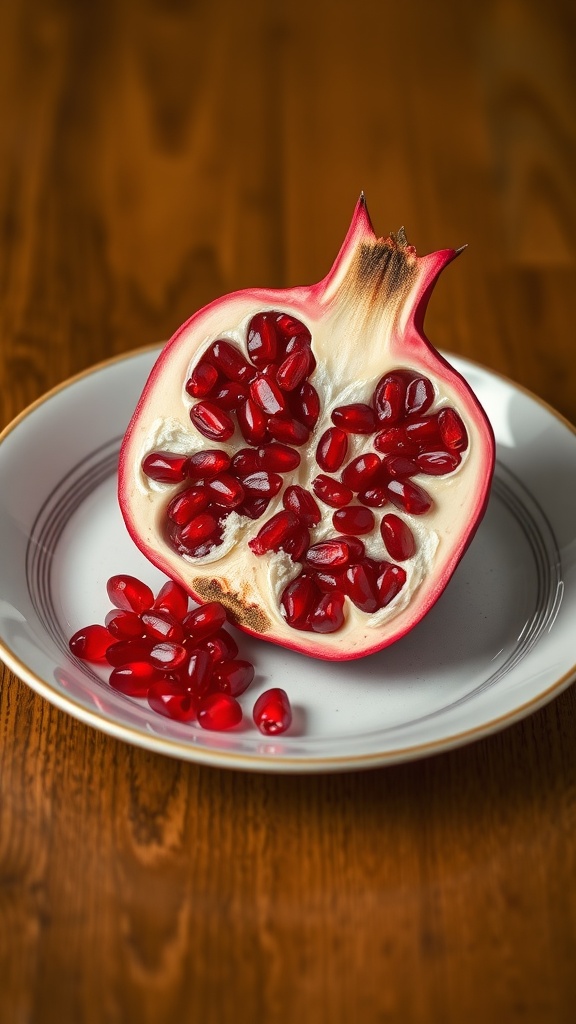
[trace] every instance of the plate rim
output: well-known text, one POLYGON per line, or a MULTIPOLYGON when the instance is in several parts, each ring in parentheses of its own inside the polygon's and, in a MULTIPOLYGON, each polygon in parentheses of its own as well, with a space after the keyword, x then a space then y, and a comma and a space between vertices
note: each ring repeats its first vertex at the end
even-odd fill
MULTIPOLYGON (((415 760, 460 747, 497 732, 529 716, 561 694, 576 678, 576 663, 544 690, 511 710, 472 727, 437 739, 387 751, 379 751, 366 754, 315 756, 291 755, 288 759, 271 753, 245 753, 204 748, 151 734, 120 722, 105 714, 92 711, 73 696, 60 694, 50 683, 28 667, 0 636, 0 658, 14 674, 49 703, 92 728, 135 746, 190 762, 254 771, 273 771, 289 774, 359 770, 415 760)), ((164 342, 142 346, 97 362, 60 382, 25 407, 0 432, 0 446, 26 419, 54 397, 86 378, 122 362, 162 350, 164 342)), ((501 373, 458 353, 446 353, 446 357, 459 360, 483 373, 502 381, 515 391, 521 393, 539 405, 576 437, 576 427, 552 406, 529 389, 501 373)))

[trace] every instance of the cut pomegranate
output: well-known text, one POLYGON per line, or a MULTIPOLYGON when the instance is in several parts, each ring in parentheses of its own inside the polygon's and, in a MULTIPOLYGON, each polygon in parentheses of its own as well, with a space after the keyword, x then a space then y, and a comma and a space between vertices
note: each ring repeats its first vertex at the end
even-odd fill
MULTIPOLYGON (((315 656, 333 659, 356 658, 394 642, 420 621, 448 583, 486 508, 494 461, 493 435, 484 413, 467 384, 430 345, 421 331, 425 307, 438 274, 458 253, 448 249, 419 258, 402 233, 377 239, 361 198, 342 249, 329 275, 315 287, 280 291, 254 290, 234 293, 200 311, 183 326, 165 348, 153 370, 124 439, 119 468, 119 502, 131 536, 149 558, 201 602, 220 597, 233 621, 246 631, 315 656)), ((200 642, 211 643, 210 657, 230 661, 214 635, 200 642)))

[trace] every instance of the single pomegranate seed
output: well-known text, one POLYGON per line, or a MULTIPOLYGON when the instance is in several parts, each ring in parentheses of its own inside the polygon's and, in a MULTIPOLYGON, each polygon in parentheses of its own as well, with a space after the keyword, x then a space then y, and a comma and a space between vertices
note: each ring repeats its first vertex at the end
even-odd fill
POLYGON ((188 522, 196 515, 206 509, 209 503, 208 493, 203 486, 188 488, 182 491, 171 500, 167 508, 166 513, 169 519, 178 525, 183 526, 188 522))
POLYGON ((295 419, 310 430, 316 425, 320 414, 320 399, 317 391, 309 381, 304 381, 297 390, 291 392, 291 406, 295 419))
POLYGON ((319 507, 311 494, 299 485, 291 485, 284 490, 283 499, 284 507, 295 514, 300 521, 304 523, 307 527, 312 528, 319 525, 322 516, 319 507))
POLYGON ((301 459, 300 453, 293 448, 279 442, 272 442, 259 448, 257 454, 258 468, 270 471, 278 471, 282 473, 288 472, 295 469, 300 465, 301 459))
POLYGON ((106 660, 112 667, 120 667, 127 664, 137 662, 144 662, 148 661, 150 653, 155 643, 149 638, 141 639, 122 640, 112 644, 108 649, 106 653, 106 660))
POLYGON ((286 401, 282 392, 275 381, 263 375, 258 375, 250 386, 250 395, 253 400, 265 414, 270 415, 278 414, 284 412, 286 408, 286 401))
POLYGON ((382 425, 393 426, 403 417, 406 392, 407 380, 405 372, 399 371, 387 374, 379 381, 374 392, 374 406, 378 422, 382 425))
POLYGON ((210 657, 213 664, 227 659, 232 660, 238 655, 238 646, 232 636, 222 629, 212 636, 207 637, 199 642, 198 646, 203 650, 207 652, 210 657))
POLYGON ((323 593, 329 593, 336 590, 344 592, 345 586, 345 569, 339 570, 332 570, 328 568, 316 571, 314 581, 319 590, 323 593))
POLYGON ((391 427, 376 434, 373 443, 376 450, 384 454, 403 454, 408 455, 416 454, 418 450, 418 445, 413 441, 409 440, 403 427, 391 427))
POLYGON ((240 406, 237 412, 237 417, 240 430, 243 436, 248 443, 256 445, 260 444, 265 440, 267 432, 267 419, 265 415, 258 405, 249 397, 244 404, 240 406))
POLYGON ((147 693, 147 699, 151 708, 156 712, 177 721, 188 722, 196 718, 196 704, 191 694, 185 691, 179 683, 169 680, 163 680, 152 684, 147 693))
POLYGON ((367 405, 362 403, 355 403, 334 409, 331 416, 333 424, 350 433, 365 434, 370 434, 374 432, 377 426, 374 410, 367 405))
POLYGON ((212 658, 208 652, 199 648, 189 650, 189 656, 185 671, 182 675, 183 684, 187 690, 196 696, 201 696, 207 692, 211 684, 213 665, 212 658))
POLYGON ((286 553, 290 555, 293 561, 300 561, 308 549, 310 542, 310 536, 308 528, 302 524, 295 528, 293 532, 282 542, 282 550, 286 553))
POLYGON ((306 378, 308 371, 310 361, 308 351, 301 350, 290 353, 278 369, 276 377, 278 384, 283 391, 293 391, 306 378))
POLYGON ((214 601, 200 606, 187 614, 182 623, 187 633, 196 641, 197 641, 216 634, 223 626, 227 619, 226 610, 220 602, 214 601))
POLYGON ((218 380, 218 373, 217 368, 205 361, 200 361, 192 371, 191 375, 186 383, 185 388, 186 392, 194 398, 198 399, 206 397, 216 384, 218 380))
POLYGON ((253 666, 250 662, 242 660, 225 660, 218 663, 214 668, 213 677, 214 684, 218 690, 230 694, 235 697, 241 695, 249 686, 253 680, 255 672, 253 666))
POLYGON ((431 452, 420 452, 416 458, 419 471, 431 475, 444 475, 452 472, 457 468, 460 463, 461 459, 458 452, 433 451, 431 452))
POLYGON ((165 642, 156 645, 150 650, 149 657, 151 664, 168 672, 175 670, 182 666, 188 657, 187 649, 181 644, 170 642, 165 642))
POLYGON ((270 503, 270 498, 247 498, 236 510, 238 514, 249 518, 253 520, 259 519, 266 511, 270 503))
POLYGON ((311 341, 311 335, 309 329, 298 319, 287 314, 278 314, 276 322, 279 330, 285 339, 299 338, 309 345, 311 341))
POLYGON ((212 478, 228 470, 231 464, 230 456, 226 452, 221 449, 207 449, 194 453, 189 460, 188 474, 191 479, 196 480, 212 478))
POLYGON ((312 631, 323 634, 329 634, 338 631, 344 623, 344 608, 345 598, 344 594, 338 591, 323 595, 311 616, 310 623, 312 631))
POLYGON ((428 411, 433 403, 435 395, 434 386, 428 378, 419 376, 412 379, 409 383, 406 389, 405 410, 408 415, 421 415, 428 411))
POLYGON ((255 366, 262 367, 277 359, 278 343, 276 325, 277 321, 276 313, 257 313, 250 321, 247 338, 247 349, 250 357, 255 366))
POLYGON ((141 614, 141 618, 146 631, 146 635, 158 641, 165 641, 179 643, 184 639, 184 630, 182 625, 178 620, 168 613, 163 611, 148 611, 141 614))
POLYGON ((170 579, 162 586, 155 599, 152 606, 152 611, 161 611, 166 612, 180 622, 188 611, 188 594, 180 585, 170 579))
POLYGON ((77 657, 87 661, 100 662, 105 660, 107 650, 114 642, 114 638, 106 628, 98 623, 84 627, 76 632, 69 641, 70 650, 77 657))
POLYGON ((276 440, 291 445, 301 446, 307 442, 309 438, 309 428, 303 423, 295 419, 284 418, 277 415, 272 415, 268 421, 268 428, 270 435, 276 440))
POLYGON ((350 556, 350 562, 356 562, 362 560, 365 555, 365 545, 357 536, 343 535, 337 538, 338 540, 347 544, 350 556))
POLYGON ((140 698, 146 697, 149 689, 153 683, 162 681, 164 677, 162 671, 156 668, 147 661, 139 661, 125 664, 113 669, 109 678, 109 683, 112 688, 129 696, 140 698))
POLYGON ((417 515, 425 514, 432 506, 432 499, 423 488, 407 480, 401 479, 393 479, 386 486, 386 491, 391 502, 398 508, 410 514, 417 515))
POLYGON ((369 562, 364 562, 349 566, 345 572, 345 592, 359 609, 367 613, 374 613, 379 608, 379 598, 377 586, 377 568, 369 562))
POLYGON ((219 692, 209 694, 203 697, 198 704, 197 713, 198 722, 205 729, 220 731, 229 729, 239 724, 242 719, 242 709, 236 698, 230 694, 219 692))
POLYGON ((374 482, 376 481, 381 469, 381 460, 375 453, 367 453, 354 459, 346 466, 341 475, 342 482, 354 492, 358 492, 365 489, 374 482))
POLYGON ((384 543, 390 557, 396 561, 403 561, 413 556, 416 549, 415 539, 409 526, 395 514, 391 513, 384 516, 380 525, 381 532, 384 543))
POLYGON ((468 436, 465 425, 457 412, 453 409, 449 407, 441 410, 438 416, 438 424, 442 441, 445 446, 452 451, 460 452, 465 450, 468 446, 468 436))
POLYGON ((143 637, 145 632, 140 616, 134 612, 117 609, 113 609, 106 614, 105 621, 105 626, 113 637, 122 640, 128 640, 137 639, 143 637))
POLYGON ((384 506, 388 503, 388 496, 384 486, 375 486, 360 492, 358 496, 360 502, 372 508, 380 508, 384 506))
POLYGON ((377 579, 377 589, 380 609, 387 606, 401 590, 406 581, 406 572, 402 567, 388 563, 380 563, 377 579))
POLYGON ((408 440, 420 445, 438 444, 442 442, 439 429, 439 422, 436 416, 424 416, 414 420, 406 421, 404 429, 408 440))
POLYGON ((261 466, 257 451, 253 448, 242 448, 233 456, 231 465, 234 472, 240 479, 257 471, 262 468, 269 468, 261 466))
POLYGON ((398 478, 404 478, 418 473, 418 465, 416 461, 403 455, 387 455, 383 461, 384 467, 386 471, 391 477, 398 478))
POLYGON ((262 693, 255 703, 253 710, 253 719, 259 730, 265 735, 277 735, 286 732, 292 721, 292 711, 288 696, 283 689, 276 687, 269 689, 262 693))
POLYGON ((314 567, 321 568, 328 567, 333 568, 344 567, 348 565, 350 561, 350 548, 346 542, 335 539, 317 543, 310 547, 305 558, 308 564, 314 567))
POLYGON ((190 419, 198 431, 204 436, 211 440, 226 441, 234 434, 234 425, 229 415, 212 402, 200 401, 190 408, 190 419))
POLYGON ((152 452, 142 460, 142 469, 145 475, 158 482, 173 483, 181 482, 186 478, 188 471, 188 456, 166 452, 152 452))
POLYGON ((261 528, 256 536, 247 543, 250 548, 257 556, 273 551, 278 551, 291 534, 299 525, 298 519, 292 511, 282 511, 277 513, 261 528))
POLYGON ((112 604, 118 608, 139 614, 151 607, 154 600, 153 591, 144 583, 131 575, 123 574, 111 576, 107 582, 107 594, 112 604))
POLYGON ((374 528, 375 520, 374 515, 370 508, 362 505, 354 506, 350 505, 345 508, 339 509, 334 512, 332 516, 332 521, 335 529, 339 532, 348 533, 354 535, 363 535, 369 533, 374 528))
POLYGON ((241 504, 245 496, 245 492, 243 487, 237 479, 230 474, 223 474, 207 482, 207 489, 210 499, 217 504, 230 509, 234 509, 241 504))
POLYGON ((281 488, 283 483, 283 479, 279 474, 266 472, 268 471, 260 470, 255 473, 250 474, 243 478, 242 484, 246 494, 250 497, 260 497, 268 499, 275 496, 281 488))
POLYGON ((211 347, 208 352, 208 356, 222 373, 230 380, 238 382, 246 382, 252 379, 254 375, 254 369, 246 360, 242 354, 235 346, 224 340, 217 340, 211 347))
POLYGON ((214 539, 217 534, 219 525, 217 520, 212 513, 206 511, 195 516, 183 527, 180 533, 181 540, 186 544, 192 546, 198 546, 207 541, 214 539))
POLYGON ((320 439, 316 451, 316 459, 319 465, 325 472, 329 473, 337 471, 342 465, 346 457, 348 446, 348 436, 345 431, 337 427, 331 427, 326 430, 320 439))
POLYGON ((309 614, 317 603, 320 595, 317 586, 311 577, 301 573, 285 587, 280 600, 281 611, 287 623, 294 628, 305 628, 309 614))
POLYGON ((248 398, 248 390, 247 386, 234 381, 228 381, 220 386, 217 390, 213 391, 210 396, 211 400, 219 407, 227 411, 236 411, 240 406, 248 398))
POLYGON ((328 476, 321 474, 312 481, 312 488, 317 497, 326 504, 332 507, 339 508, 348 504, 353 498, 353 493, 350 488, 328 476))

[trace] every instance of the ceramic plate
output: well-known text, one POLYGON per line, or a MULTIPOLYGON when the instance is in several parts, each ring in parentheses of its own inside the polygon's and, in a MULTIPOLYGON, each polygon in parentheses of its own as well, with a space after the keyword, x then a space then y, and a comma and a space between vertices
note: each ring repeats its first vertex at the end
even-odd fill
POLYGON ((450 357, 478 394, 493 423, 498 447, 496 475, 488 511, 474 540, 445 593, 424 620, 407 637, 377 655, 341 664, 321 662, 239 635, 241 651, 257 665, 257 680, 241 699, 246 711, 244 724, 229 733, 210 733, 195 725, 175 723, 152 712, 146 704, 111 691, 102 672, 75 660, 68 651, 67 638, 81 626, 102 620, 110 606, 105 591, 106 578, 117 572, 134 573, 156 588, 164 579, 135 548, 125 529, 116 502, 116 464, 121 438, 158 350, 154 348, 106 363, 62 385, 23 413, 0 438, 0 654, 11 669, 43 697, 80 720, 125 741, 177 757, 222 766, 273 772, 313 772, 354 769, 413 759, 465 743, 506 726, 551 700, 575 678, 576 564, 576 438, 574 430, 548 407, 510 382, 464 360, 450 357), (251 709, 257 694, 272 685, 286 688, 296 711, 290 732, 272 741, 264 738, 251 723, 251 709))

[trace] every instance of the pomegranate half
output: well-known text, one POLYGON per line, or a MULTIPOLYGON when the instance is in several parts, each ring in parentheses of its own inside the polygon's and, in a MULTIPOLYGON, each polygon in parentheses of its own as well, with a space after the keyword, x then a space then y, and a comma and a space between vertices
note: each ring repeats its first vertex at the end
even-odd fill
POLYGON ((147 558, 202 602, 221 600, 233 621, 244 631, 315 657, 337 660, 356 658, 384 648, 413 629, 442 593, 480 522, 487 503, 494 462, 494 439, 487 417, 466 382, 428 343, 421 326, 434 281, 458 252, 449 248, 419 258, 402 231, 383 239, 375 236, 362 195, 344 243, 331 272, 317 285, 286 290, 244 290, 215 301, 191 317, 165 346, 151 373, 126 434, 119 464, 119 503, 130 534, 147 558))

